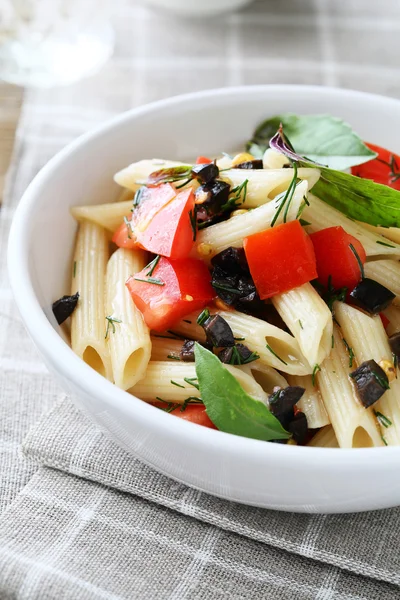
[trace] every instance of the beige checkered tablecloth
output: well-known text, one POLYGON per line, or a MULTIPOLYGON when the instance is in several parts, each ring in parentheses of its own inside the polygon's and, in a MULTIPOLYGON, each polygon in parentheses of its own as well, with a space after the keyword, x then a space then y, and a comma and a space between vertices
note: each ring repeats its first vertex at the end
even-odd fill
POLYGON ((399 0, 260 0, 241 12, 213 19, 183 20, 145 8, 134 0, 115 0, 112 16, 118 36, 114 56, 98 75, 65 88, 26 92, 0 220, 0 600, 154 599, 254 599, 400 599, 400 559, 397 548, 400 531, 399 509, 344 516, 290 515, 240 506, 199 493, 157 474, 125 454, 73 407, 43 366, 23 328, 9 290, 5 259, 8 230, 14 209, 28 183, 49 158, 72 139, 115 114, 145 102, 180 93, 214 87, 262 83, 303 83, 349 87, 400 97, 400 4, 399 0))

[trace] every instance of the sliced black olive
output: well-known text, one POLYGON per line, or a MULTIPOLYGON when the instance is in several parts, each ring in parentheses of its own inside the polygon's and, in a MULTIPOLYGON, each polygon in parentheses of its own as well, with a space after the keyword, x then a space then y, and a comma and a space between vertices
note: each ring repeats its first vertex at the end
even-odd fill
POLYGON ((76 307, 79 299, 79 291, 77 293, 71 296, 66 295, 54 302, 52 306, 53 313, 56 319, 58 324, 60 325, 72 314, 76 307))
POLYGON ((228 202, 230 191, 230 185, 225 182, 218 180, 213 180, 198 187, 195 192, 195 200, 197 212, 197 222, 200 224, 208 225, 216 222, 221 219, 224 212, 222 206, 228 202))
POLYGON ((286 428, 292 435, 294 440, 299 444, 304 444, 307 438, 308 432, 308 425, 306 415, 302 412, 300 410, 288 424, 286 428))
MULTIPOLYGON (((180 359, 184 362, 195 362, 195 356, 194 351, 196 342, 193 340, 185 340, 179 354, 180 359)), ((209 350, 212 350, 212 346, 210 344, 204 343, 199 342, 201 346, 209 350)))
POLYGON ((213 315, 206 320, 203 325, 207 337, 207 341, 215 347, 225 347, 234 346, 235 342, 232 330, 228 323, 219 315, 213 315))
POLYGON ((269 396, 269 404, 270 410, 280 421, 280 417, 284 416, 291 412, 296 403, 300 400, 306 390, 299 386, 289 386, 283 389, 279 389, 269 396))
POLYGON ((244 250, 243 248, 228 247, 224 250, 213 257, 211 263, 213 267, 218 267, 227 274, 233 275, 245 273, 249 273, 249 269, 244 250))
POLYGON ((389 306, 392 302, 396 295, 384 286, 374 280, 368 278, 364 278, 360 282, 350 293, 352 303, 371 314, 377 314, 389 306))
POLYGON ((389 339, 389 344, 392 351, 395 356, 400 357, 400 332, 396 332, 396 333, 390 336, 389 339))
POLYGON ((253 170, 263 169, 263 163, 262 159, 253 159, 255 160, 251 160, 243 162, 235 166, 234 168, 238 169, 242 169, 253 170))
POLYGON ((228 364, 236 365, 245 364, 254 354, 248 347, 240 343, 233 347, 225 348, 219 352, 218 356, 223 363, 228 364))
POLYGON ((203 183, 207 183, 218 177, 219 173, 219 168, 213 163, 208 163, 204 164, 197 164, 192 167, 192 174, 203 183))
POLYGON ((363 362, 357 369, 350 373, 350 377, 354 380, 357 390, 359 398, 363 405, 367 408, 376 402, 385 392, 389 387, 388 377, 382 368, 373 360, 363 362))

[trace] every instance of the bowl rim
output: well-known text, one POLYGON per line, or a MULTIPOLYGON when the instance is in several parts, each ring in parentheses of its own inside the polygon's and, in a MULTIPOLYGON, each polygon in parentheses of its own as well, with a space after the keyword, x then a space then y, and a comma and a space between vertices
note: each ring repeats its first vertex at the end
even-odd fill
POLYGON ((398 464, 400 446, 347 449, 328 448, 275 444, 238 436, 196 425, 182 419, 175 418, 117 387, 95 371, 80 359, 52 326, 45 315, 33 288, 29 267, 29 237, 26 232, 35 209, 36 200, 50 175, 64 164, 73 153, 87 143, 105 135, 118 125, 139 119, 143 115, 176 105, 189 103, 195 100, 206 101, 211 98, 265 94, 271 91, 284 94, 304 92, 317 95, 321 98, 328 96, 349 97, 362 101, 369 99, 394 105, 400 112, 400 101, 386 96, 339 88, 308 85, 269 84, 265 85, 226 87, 178 95, 143 105, 117 115, 101 125, 75 139, 50 159, 34 178, 25 191, 15 211, 10 231, 7 256, 9 277, 14 298, 26 328, 38 349, 66 379, 73 381, 89 396, 100 397, 103 403, 117 407, 143 427, 169 437, 178 437, 185 443, 196 446, 199 451, 203 447, 236 455, 246 460, 276 460, 293 468, 307 466, 311 468, 321 466, 339 470, 364 469, 379 465, 384 470, 398 464), (382 451, 385 451, 385 462, 382 463, 382 451))

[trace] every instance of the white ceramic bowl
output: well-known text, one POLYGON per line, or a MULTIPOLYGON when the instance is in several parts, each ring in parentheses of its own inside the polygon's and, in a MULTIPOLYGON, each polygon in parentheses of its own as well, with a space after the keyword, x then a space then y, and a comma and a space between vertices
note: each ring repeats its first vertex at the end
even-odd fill
POLYGON ((134 161, 155 156, 176 159, 190 159, 198 154, 210 155, 240 147, 260 121, 269 115, 289 111, 305 114, 326 112, 347 119, 363 138, 400 152, 400 101, 351 91, 316 87, 279 85, 273 86, 231 88, 186 95, 154 103, 118 116, 104 126, 76 140, 50 161, 27 189, 15 215, 9 242, 9 268, 14 295, 25 324, 49 369, 57 376, 61 384, 94 419, 111 433, 119 444, 159 471, 187 484, 228 499, 277 510, 319 512, 347 512, 388 507, 400 504, 400 447, 347 450, 287 446, 248 439, 197 426, 160 411, 120 390, 100 376, 77 357, 60 335, 49 307, 55 299, 68 292, 72 250, 76 225, 68 212, 71 205, 106 202, 116 195, 117 188, 112 179, 117 170, 134 161))
POLYGON ((178 16, 193 17, 203 17, 220 14, 226 12, 230 12, 239 9, 252 2, 252 0, 143 0, 148 4, 156 8, 160 8, 175 12, 178 16))

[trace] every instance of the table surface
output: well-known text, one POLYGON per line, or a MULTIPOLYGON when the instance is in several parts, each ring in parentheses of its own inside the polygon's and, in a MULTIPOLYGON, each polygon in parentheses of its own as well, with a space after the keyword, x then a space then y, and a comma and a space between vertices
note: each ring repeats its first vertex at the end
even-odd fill
POLYGON ((21 88, 0 82, 0 203, 1 205, 6 174, 11 158, 14 142, 16 130, 21 108, 23 92, 21 88))

